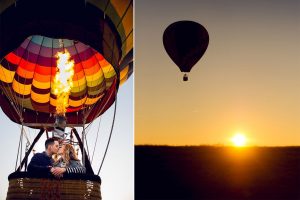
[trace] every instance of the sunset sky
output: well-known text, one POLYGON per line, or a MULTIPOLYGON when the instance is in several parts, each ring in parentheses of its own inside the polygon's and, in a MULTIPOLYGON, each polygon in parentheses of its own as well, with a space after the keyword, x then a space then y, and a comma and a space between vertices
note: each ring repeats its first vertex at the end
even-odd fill
POLYGON ((300 1, 296 0, 278 1, 258 1, 220 0, 158 1, 136 0, 135 5, 135 116, 135 144, 199 145, 204 144, 230 144, 230 137, 239 132, 247 136, 249 145, 275 146, 300 145, 300 37, 300 1), (165 52, 162 41, 163 30, 170 24, 179 20, 192 20, 202 24, 209 31, 210 41, 207 51, 202 58, 191 71, 188 82, 182 82, 182 74, 165 52))

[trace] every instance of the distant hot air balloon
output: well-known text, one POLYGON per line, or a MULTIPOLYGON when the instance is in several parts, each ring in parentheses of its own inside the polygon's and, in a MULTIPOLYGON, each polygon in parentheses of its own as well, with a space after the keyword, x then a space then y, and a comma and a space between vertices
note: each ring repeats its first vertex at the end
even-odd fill
POLYGON ((170 57, 179 68, 183 72, 185 72, 183 79, 185 81, 189 80, 187 74, 191 70, 194 65, 198 62, 205 52, 208 46, 209 40, 209 36, 207 30, 200 24, 196 22, 190 21, 177 21, 168 26, 164 32, 163 37, 163 43, 166 51, 170 57))
POLYGON ((23 132, 23 127, 29 127, 41 129, 28 148, 22 161, 22 145, 19 146, 20 162, 18 168, 16 163, 16 171, 9 176, 9 187, 6 199, 46 199, 54 191, 62 199, 101 199, 100 186, 101 181, 99 175, 102 163, 97 175, 93 172, 85 143, 85 125, 92 122, 101 115, 115 102, 119 86, 129 78, 133 71, 133 1, 128 0, 19 0, 0 1, 0 106, 3 112, 13 121, 22 126, 20 144, 22 144, 23 132), (87 174, 64 176, 64 180, 56 180, 51 177, 35 177, 27 174, 26 169, 27 160, 37 142, 44 133, 50 130, 58 130, 67 127, 71 128, 70 139, 73 143, 73 133, 81 150, 83 163, 87 170, 87 174), (55 90, 60 87, 56 85, 57 72, 61 73, 62 69, 58 67, 58 54, 63 52, 68 55, 68 59, 61 58, 63 64, 67 59, 73 66, 70 87, 67 93, 67 106, 62 115, 57 115, 58 96, 55 90), (82 138, 79 137, 76 127, 83 127, 82 138))

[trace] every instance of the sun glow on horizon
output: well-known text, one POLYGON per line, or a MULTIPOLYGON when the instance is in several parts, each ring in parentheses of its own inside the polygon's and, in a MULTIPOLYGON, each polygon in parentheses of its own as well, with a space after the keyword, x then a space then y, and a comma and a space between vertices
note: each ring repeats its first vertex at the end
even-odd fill
POLYGON ((235 134, 231 139, 231 143, 232 142, 234 146, 238 147, 242 147, 246 145, 247 141, 247 139, 245 135, 240 133, 235 134))

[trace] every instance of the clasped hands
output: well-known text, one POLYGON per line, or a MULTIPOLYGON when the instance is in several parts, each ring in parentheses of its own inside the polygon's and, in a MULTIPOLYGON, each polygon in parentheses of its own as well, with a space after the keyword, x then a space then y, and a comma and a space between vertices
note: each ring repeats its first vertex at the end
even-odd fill
POLYGON ((56 167, 51 167, 50 171, 56 178, 60 178, 63 177, 63 174, 66 170, 66 168, 56 167))

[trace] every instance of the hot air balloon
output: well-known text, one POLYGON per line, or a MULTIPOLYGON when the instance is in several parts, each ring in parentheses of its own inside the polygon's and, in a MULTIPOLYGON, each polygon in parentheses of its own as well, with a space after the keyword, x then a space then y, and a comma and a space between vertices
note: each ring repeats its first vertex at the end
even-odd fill
POLYGON ((209 36, 207 30, 200 24, 196 22, 192 21, 177 21, 168 26, 164 32, 163 37, 163 42, 165 49, 169 56, 180 69, 181 71, 185 73, 183 78, 184 82, 188 80, 188 76, 187 73, 191 71, 192 67, 199 61, 205 52, 208 46, 209 40, 209 36))
POLYGON ((84 127, 101 115, 115 102, 119 86, 129 78, 133 71, 133 3, 129 0, 101 0, 97 1, 89 0, 8 0, 1 3, 0 16, 0 105, 4 113, 14 122, 23 126, 41 130, 27 150, 23 159, 14 173, 9 176, 9 187, 6 199, 24 198, 29 199, 40 198, 42 194, 39 190, 42 179, 35 177, 31 177, 26 172, 27 159, 36 143, 43 134, 56 128, 71 128, 80 146, 87 175, 83 176, 75 175, 68 179, 67 175, 63 181, 58 182, 54 179, 48 179, 50 186, 61 184, 60 196, 62 200, 72 193, 74 199, 81 199, 83 195, 89 198, 101 199, 100 188, 100 177, 94 173, 84 147, 84 127), (65 100, 66 106, 63 113, 58 113, 59 98, 56 85, 56 75, 62 70, 57 67, 58 55, 61 52, 68 54, 68 59, 73 63, 70 89, 65 100), (76 127, 83 127, 82 138, 77 132, 76 127))

